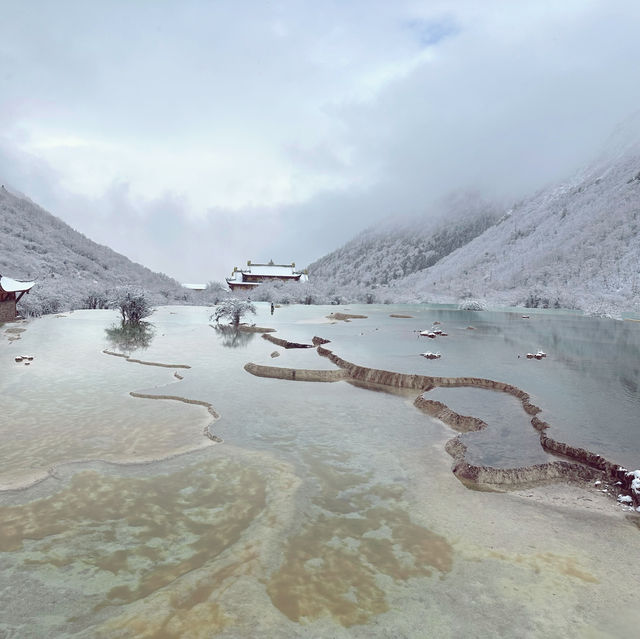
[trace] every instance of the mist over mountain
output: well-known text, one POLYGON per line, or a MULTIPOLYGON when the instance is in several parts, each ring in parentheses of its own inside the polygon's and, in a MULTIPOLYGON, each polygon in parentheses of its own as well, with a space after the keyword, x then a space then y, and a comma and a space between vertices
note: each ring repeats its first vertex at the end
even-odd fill
POLYGON ((444 296, 452 299, 479 298, 506 304, 576 308, 595 313, 611 311, 638 309, 640 297, 640 147, 636 146, 620 155, 600 160, 569 180, 514 205, 497 224, 461 248, 445 257, 430 268, 399 279, 394 283, 398 297, 406 300, 444 296))
POLYGON ((0 274, 19 280, 36 280, 36 285, 29 294, 24 296, 17 307, 24 314, 39 314, 86 307, 86 298, 93 293, 98 293, 105 299, 119 286, 130 285, 145 289, 150 295, 154 304, 189 302, 191 294, 173 279, 163 274, 153 272, 106 247, 95 243, 25 197, 12 194, 3 187, 0 191, 0 274))
POLYGON ((453 199, 437 223, 418 218, 395 229, 392 225, 369 229, 310 266, 311 277, 334 286, 372 287, 376 299, 399 302, 451 302, 474 298, 497 304, 572 308, 598 313, 640 310, 640 165, 639 120, 637 116, 617 130, 605 151, 593 162, 571 178, 521 200, 498 215, 496 207, 470 196, 453 199))
POLYGON ((499 219, 499 210, 497 206, 484 200, 476 193, 463 192, 445 199, 423 217, 413 218, 391 218, 382 224, 365 230, 345 245, 313 263, 309 267, 310 276, 337 285, 376 288, 408 275, 428 268, 453 251, 464 245, 483 232, 499 219))
MULTIPOLYGON (((457 302, 474 298, 491 304, 572 308, 600 314, 640 309, 640 116, 636 115, 617 129, 603 153, 575 175, 509 206, 491 201, 474 191, 458 191, 412 219, 398 214, 366 230, 309 266, 310 281, 303 284, 268 283, 251 291, 252 299, 296 303, 403 302, 457 302)), ((96 292, 105 300, 116 287, 130 284, 147 290, 153 304, 182 303, 211 303, 222 294, 219 286, 211 287, 210 294, 194 294, 166 275, 155 273, 79 233, 25 197, 13 194, 0 189, 0 273, 16 279, 37 280, 37 285, 20 303, 21 312, 35 314, 87 307, 87 297, 96 292)), ((336 243, 340 242, 339 229, 335 229, 336 243)))

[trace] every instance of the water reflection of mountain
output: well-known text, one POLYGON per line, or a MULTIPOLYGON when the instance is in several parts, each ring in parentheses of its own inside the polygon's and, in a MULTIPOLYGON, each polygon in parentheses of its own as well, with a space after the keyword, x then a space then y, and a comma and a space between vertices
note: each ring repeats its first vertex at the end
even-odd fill
POLYGON ((615 377, 633 394, 638 393, 638 384, 636 380, 640 379, 640 346, 638 342, 638 328, 627 323, 609 320, 595 320, 590 317, 588 323, 579 317, 569 323, 546 322, 538 324, 532 322, 528 328, 529 341, 534 334, 537 343, 555 353, 557 358, 575 370, 588 372, 592 378, 615 377))
MULTIPOLYGON (((572 370, 584 373, 595 380, 616 379, 628 395, 640 398, 640 344, 638 338, 640 327, 634 323, 559 313, 540 314, 532 315, 531 319, 522 319, 521 314, 501 314, 497 321, 493 314, 471 316, 464 319, 475 326, 479 335, 488 335, 502 338, 505 343, 513 347, 515 354, 542 349, 572 370)), ((448 313, 447 321, 460 323, 461 314, 448 313)))
POLYGON ((132 324, 127 322, 115 325, 105 329, 106 336, 112 348, 125 353, 130 353, 139 350, 143 350, 149 347, 155 335, 155 329, 154 325, 148 322, 140 322, 136 324, 132 324))
POLYGON ((253 339, 257 333, 242 331, 232 325, 217 325, 212 326, 220 338, 222 346, 229 348, 233 348, 246 347, 253 339))

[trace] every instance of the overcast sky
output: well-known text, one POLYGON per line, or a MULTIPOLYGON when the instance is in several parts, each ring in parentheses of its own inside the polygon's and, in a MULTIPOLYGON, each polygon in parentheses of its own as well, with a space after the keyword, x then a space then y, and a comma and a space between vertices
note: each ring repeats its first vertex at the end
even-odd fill
POLYGON ((615 125, 640 108, 640 3, 635 0, 423 0, 175 1, 0 0, 0 181, 29 197, 92 239, 184 282, 220 280, 247 260, 289 262, 304 266, 348 240, 358 231, 387 216, 428 213, 432 201, 456 188, 477 188, 507 201, 569 174, 598 150, 615 125))

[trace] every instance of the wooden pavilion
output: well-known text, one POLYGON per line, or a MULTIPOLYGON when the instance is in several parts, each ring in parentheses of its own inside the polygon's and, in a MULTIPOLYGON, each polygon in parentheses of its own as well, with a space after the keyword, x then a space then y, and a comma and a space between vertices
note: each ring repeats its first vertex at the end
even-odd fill
POLYGON ((26 293, 34 286, 35 282, 18 281, 8 277, 0 275, 0 322, 14 321, 17 317, 17 303, 22 297, 26 293))
POLYGON ((235 267, 230 278, 226 278, 226 281, 232 291, 239 290, 250 290, 265 282, 280 281, 294 281, 301 282, 308 281, 308 274, 306 270, 297 271, 294 262, 290 264, 275 264, 272 260, 267 264, 263 264, 253 263, 249 260, 246 268, 241 268, 235 267))

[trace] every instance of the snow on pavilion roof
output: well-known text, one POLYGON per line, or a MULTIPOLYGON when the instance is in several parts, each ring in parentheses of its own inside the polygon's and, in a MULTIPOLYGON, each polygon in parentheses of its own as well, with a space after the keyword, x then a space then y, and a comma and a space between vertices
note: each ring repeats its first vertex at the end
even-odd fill
POLYGON ((11 278, 4 276, 0 276, 0 289, 6 292, 18 292, 27 291, 31 289, 35 284, 35 282, 28 282, 15 280, 11 278))
POLYGON ((226 279, 231 282, 241 282, 243 273, 249 275, 263 277, 288 278, 299 278, 301 282, 308 279, 305 272, 297 271, 294 264, 281 265, 275 264, 253 264, 249 263, 246 267, 234 269, 231 277, 226 279))
POLYGON ((297 274, 293 265, 260 265, 262 264, 254 265, 252 264, 246 268, 240 269, 244 272, 259 276, 267 276, 292 277, 297 274))

